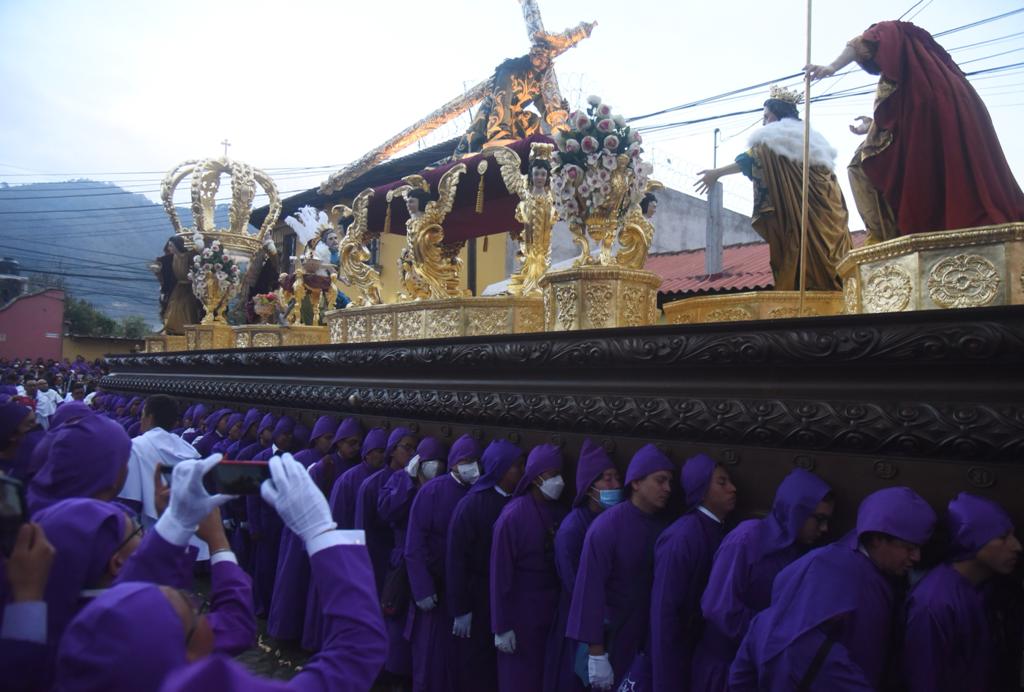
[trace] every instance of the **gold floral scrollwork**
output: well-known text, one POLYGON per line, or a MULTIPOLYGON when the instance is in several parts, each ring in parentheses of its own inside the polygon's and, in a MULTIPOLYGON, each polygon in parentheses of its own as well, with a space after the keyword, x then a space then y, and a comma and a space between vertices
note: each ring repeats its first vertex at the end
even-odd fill
POLYGON ((375 342, 382 342, 390 340, 391 334, 392 319, 391 315, 384 314, 382 315, 375 315, 370 321, 370 341, 375 342))
POLYGON ((250 347, 250 335, 245 332, 238 332, 235 337, 235 348, 246 348, 250 347))
POLYGON ((160 353, 165 351, 164 342, 157 340, 152 340, 148 342, 146 352, 149 353, 160 353))
POLYGON ((344 343, 343 325, 345 318, 340 316, 328 320, 330 343, 335 344, 344 343))
POLYGON ((927 283, 930 297, 935 304, 944 308, 980 307, 992 303, 998 294, 1001 280, 996 267, 987 259, 978 255, 959 254, 955 256, 944 258, 935 264, 929 274, 927 283))
MULTIPOLYGON (((544 331, 544 311, 538 307, 531 306, 519 308, 519 323, 517 331, 521 333, 536 332, 544 331)), ((545 292, 545 302, 547 299, 547 292, 545 292)))
POLYGON ((872 272, 866 279, 862 292, 862 303, 865 313, 876 313, 899 312, 905 310, 909 304, 912 292, 912 286, 911 277, 906 270, 896 264, 887 264, 872 272))
POLYGON ((428 316, 427 323, 427 338, 437 338, 454 337, 459 335, 460 309, 441 309, 434 311, 428 316))
POLYGON ((262 348, 275 347, 280 345, 280 340, 277 334, 263 332, 265 333, 257 333, 252 335, 252 346, 255 348, 262 348))
POLYGON ((576 289, 573 285, 555 286, 555 303, 554 307, 556 328, 566 330, 570 330, 574 328, 577 320, 577 296, 576 289))
POLYGON ((186 331, 186 346, 188 351, 197 350, 198 347, 196 335, 196 331, 194 329, 190 329, 186 331))
POLYGON ((752 320, 754 318, 751 312, 745 308, 741 307, 730 307, 713 310, 706 315, 705 321, 710 322, 718 322, 739 321, 752 320))
POLYGON ((198 333, 198 348, 202 350, 210 349, 214 348, 213 339, 213 333, 210 331, 202 331, 198 333))
POLYGON ((650 324, 653 320, 650 314, 650 292, 641 286, 629 286, 622 291, 621 300, 620 324, 627 326, 642 326, 650 324))
POLYGON ((348 343, 355 343, 366 342, 368 334, 368 316, 364 315, 358 316, 350 316, 348 319, 348 343))
POLYGON ((480 309, 468 311, 468 316, 467 334, 472 336, 481 335, 494 335, 507 333, 508 311, 502 308, 484 310, 480 309))
POLYGON ((859 314, 860 310, 860 303, 858 293, 859 283, 856 276, 851 276, 845 281, 844 288, 844 308, 845 314, 859 314))
POLYGON ((611 285, 600 283, 585 284, 584 301, 586 313, 586 318, 590 327, 599 328, 611 326, 612 314, 610 309, 615 293, 611 285))
POLYGON ((670 320, 672 324, 692 324, 694 321, 694 314, 691 312, 677 312, 670 315, 670 320))
POLYGON ((422 313, 418 312, 407 312, 396 314, 396 338, 400 340, 407 340, 421 338, 422 313))

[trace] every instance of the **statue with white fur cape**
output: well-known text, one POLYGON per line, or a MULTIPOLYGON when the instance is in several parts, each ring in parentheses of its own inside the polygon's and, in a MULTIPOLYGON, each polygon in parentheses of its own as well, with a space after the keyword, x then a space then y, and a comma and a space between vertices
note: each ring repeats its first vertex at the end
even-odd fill
MULTIPOLYGON (((748 150, 727 166, 702 172, 696 187, 701 192, 711 188, 721 176, 742 173, 752 180, 754 187, 753 229, 768 242, 775 290, 798 290, 800 278, 800 239, 804 125, 799 119, 796 107, 798 98, 795 93, 773 87, 771 97, 765 102, 764 127, 750 135, 748 150)), ((848 210, 834 170, 836 150, 818 133, 811 129, 809 143, 808 224, 806 238, 806 290, 842 290, 842 283, 834 268, 852 247, 848 226, 848 210)))

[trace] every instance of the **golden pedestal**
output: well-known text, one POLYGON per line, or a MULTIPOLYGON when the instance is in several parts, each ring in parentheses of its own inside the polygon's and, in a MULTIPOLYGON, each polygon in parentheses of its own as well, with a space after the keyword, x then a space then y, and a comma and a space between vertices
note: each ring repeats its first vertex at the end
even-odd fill
POLYGON ((258 325, 242 325, 232 327, 235 348, 254 348, 307 345, 323 345, 328 343, 328 328, 323 326, 309 326, 303 325, 285 326, 260 324, 258 325))
POLYGON ((145 347, 145 353, 151 353, 174 352, 186 351, 186 337, 181 335, 148 335, 144 337, 145 347))
POLYGON ((838 291, 806 291, 804 297, 804 307, 801 315, 799 307, 800 291, 753 291, 731 294, 706 296, 683 299, 666 303, 663 307, 667 322, 671 324, 688 324, 789 318, 803 316, 837 315, 843 313, 843 294, 838 291))
POLYGON ((216 349, 229 349, 235 346, 234 333, 231 326, 226 324, 212 323, 213 324, 185 325, 185 332, 186 347, 188 351, 216 349))
POLYGON ((1024 303, 1024 222, 978 228, 909 235, 851 251, 838 265, 837 270, 843 279, 846 313, 876 313, 1020 304, 1024 303))
POLYGON ((653 325, 658 321, 657 292, 662 282, 661 276, 649 271, 611 266, 585 266, 546 274, 540 281, 544 294, 545 327, 549 331, 556 331, 653 325))
POLYGON ((325 314, 332 344, 398 341, 403 340, 495 335, 544 331, 543 300, 539 297, 487 296, 411 302, 339 309, 325 314))

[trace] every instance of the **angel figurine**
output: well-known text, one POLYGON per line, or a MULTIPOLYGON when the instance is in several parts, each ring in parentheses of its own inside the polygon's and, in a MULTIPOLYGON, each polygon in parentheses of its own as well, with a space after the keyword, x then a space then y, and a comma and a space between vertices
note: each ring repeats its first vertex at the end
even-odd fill
POLYGON ((652 242, 655 229, 651 221, 656 211, 657 197, 653 194, 655 190, 663 189, 663 185, 659 182, 652 180, 647 183, 645 196, 638 202, 632 205, 628 211, 619 234, 619 248, 615 258, 616 264, 628 268, 643 269, 652 242))
POLYGON ((449 245, 444 244, 444 230, 441 224, 452 209, 459 179, 466 171, 466 166, 460 162, 444 173, 438 184, 439 199, 432 201, 429 189, 429 184, 422 176, 414 175, 402 178, 407 184, 391 191, 404 196, 410 217, 406 224, 406 246, 399 261, 402 278, 402 289, 398 296, 400 301, 423 299, 443 299, 468 295, 468 291, 460 286, 460 272, 462 261, 449 245))
POLYGON ((368 263, 371 257, 366 241, 368 226, 368 205, 374 193, 373 188, 367 188, 355 197, 352 208, 342 205, 336 205, 332 211, 340 211, 339 219, 351 218, 344 237, 340 242, 339 249, 340 272, 347 279, 348 283, 360 293, 360 297, 353 300, 349 305, 358 306, 368 306, 382 303, 382 285, 379 272, 368 263))
POLYGON ((519 270, 511 275, 508 292, 518 296, 538 295, 542 293, 539 282, 550 266, 550 256, 552 229, 558 217, 550 187, 551 167, 550 159, 553 149, 552 144, 535 142, 531 145, 528 176, 520 173, 521 160, 514 150, 503 147, 494 150, 493 155, 499 165, 502 177, 508 191, 521 199, 515 210, 515 218, 524 228, 512 237, 519 243, 517 258, 522 262, 519 270))
POLYGON ((299 320, 303 299, 308 296, 312 307, 312 325, 319 325, 322 299, 326 298, 326 309, 334 309, 338 294, 337 268, 330 263, 330 250, 327 245, 327 236, 332 233, 336 236, 337 232, 330 223, 326 213, 305 205, 293 215, 284 220, 295 232, 298 239, 298 246, 303 248, 298 257, 292 258, 297 260, 297 267, 291 276, 286 276, 282 282, 282 288, 294 298, 296 307, 289 316, 289 322, 293 324, 299 320))

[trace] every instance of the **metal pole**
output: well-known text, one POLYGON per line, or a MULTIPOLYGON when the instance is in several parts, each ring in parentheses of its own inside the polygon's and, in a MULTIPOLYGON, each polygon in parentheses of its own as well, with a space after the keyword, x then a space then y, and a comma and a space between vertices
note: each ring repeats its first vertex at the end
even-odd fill
POLYGON ((720 134, 720 128, 715 128, 713 132, 713 168, 717 168, 717 158, 718 142, 720 134))
MULTIPOLYGON (((810 97, 810 87, 811 81, 809 72, 805 72, 804 85, 804 131, 802 183, 800 243, 799 284, 799 299, 798 316, 804 316, 806 272, 806 256, 808 213, 809 173, 810 97)), ((806 59, 805 64, 809 65, 811 61, 812 0, 807 0, 806 37, 806 59)))

